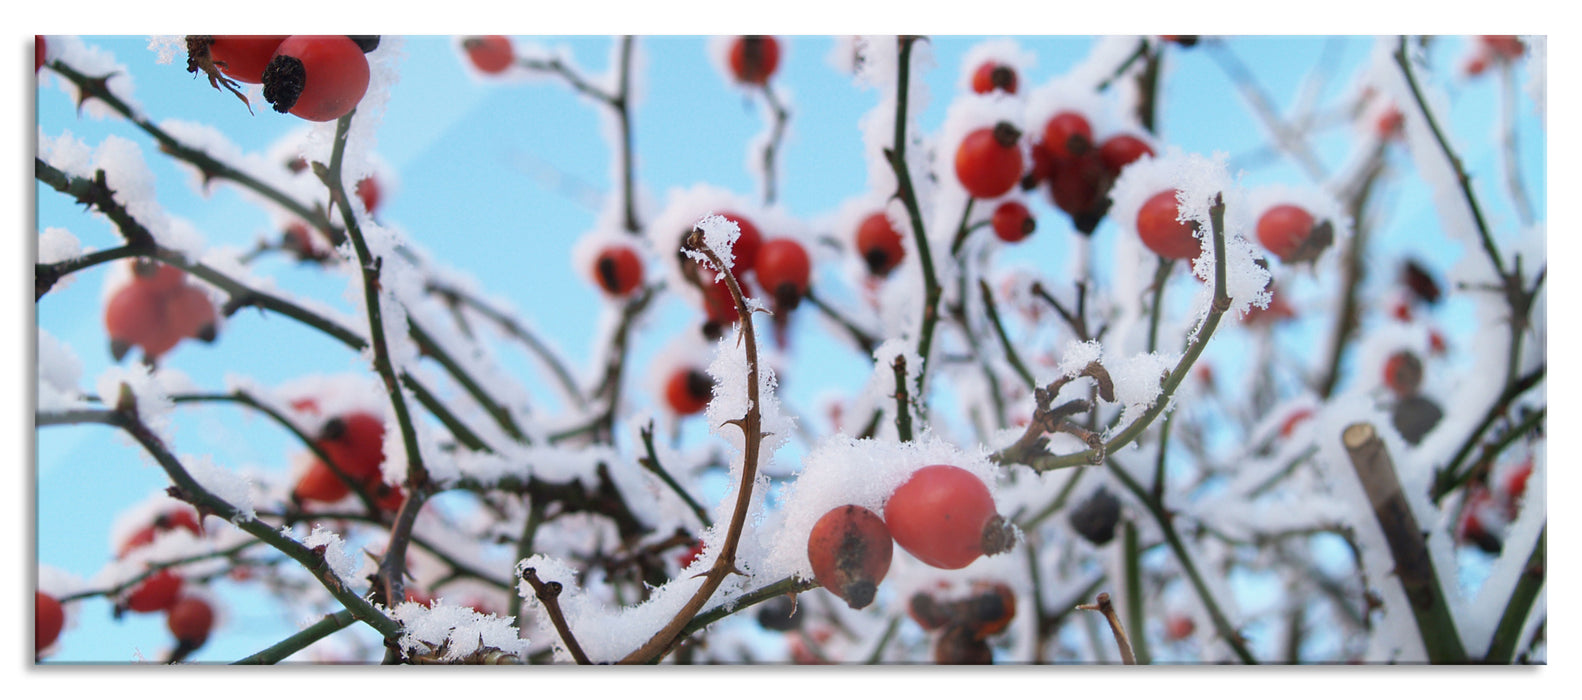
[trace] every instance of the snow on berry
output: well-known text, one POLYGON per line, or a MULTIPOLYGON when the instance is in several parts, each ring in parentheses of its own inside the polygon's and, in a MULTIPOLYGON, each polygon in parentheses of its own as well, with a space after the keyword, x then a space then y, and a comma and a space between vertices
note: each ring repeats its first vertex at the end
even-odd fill
POLYGON ((1019 88, 1011 93, 996 91, 989 93, 995 95, 1018 94, 1022 91, 1021 85, 1025 85, 1025 75, 1036 63, 1036 55, 1032 52, 1022 48, 1014 38, 1002 37, 976 43, 964 53, 957 81, 959 90, 963 93, 974 92, 974 76, 982 65, 989 63, 1012 70, 1019 88))

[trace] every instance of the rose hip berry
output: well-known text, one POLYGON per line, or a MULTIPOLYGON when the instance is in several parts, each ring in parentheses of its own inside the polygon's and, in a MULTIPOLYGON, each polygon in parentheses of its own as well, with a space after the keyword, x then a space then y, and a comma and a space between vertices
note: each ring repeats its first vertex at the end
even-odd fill
POLYGON ((1043 143, 1050 154, 1059 159, 1069 158, 1086 152, 1093 147, 1091 125, 1085 117, 1075 112, 1056 113, 1045 125, 1043 136, 1043 143))
POLYGON ((241 83, 258 84, 263 83, 263 72, 281 43, 286 39, 287 35, 194 35, 186 37, 189 73, 200 71, 205 59, 226 76, 241 83))
POLYGON ((1004 518, 997 514, 993 499, 984 483, 972 473, 951 465, 938 464, 921 468, 892 493, 884 508, 884 519, 896 543, 919 560, 935 568, 952 569, 964 568, 981 556, 998 554, 1009 550, 1014 543, 1014 532, 1004 518))
POLYGON ((515 60, 511 41, 506 36, 490 35, 469 37, 463 41, 462 46, 472 64, 480 71, 487 74, 499 74, 508 69, 515 60))
POLYGON ((1146 156, 1151 157, 1155 155, 1151 147, 1144 141, 1134 136, 1122 134, 1112 137, 1104 142, 1099 149, 1100 156, 1107 168, 1113 173, 1117 174, 1126 166, 1146 156))
POLYGON ((1010 243, 1017 243, 1032 234, 1036 227, 1036 223, 1026 206, 1017 201, 1006 201, 998 206, 991 216, 991 224, 996 236, 1001 240, 1010 243))
POLYGON ((1176 190, 1166 190, 1153 195, 1140 207, 1137 215, 1136 228, 1144 244, 1151 250, 1162 257, 1180 260, 1189 260, 1197 257, 1201 251, 1200 241, 1194 236, 1195 223, 1190 220, 1182 221, 1177 220, 1179 210, 1176 190))
POLYGON ((768 36, 743 36, 735 39, 730 49, 729 60, 731 70, 736 80, 744 84, 765 85, 778 67, 779 57, 779 46, 777 40, 768 36))
POLYGON ((893 226, 883 211, 869 215, 859 226, 856 237, 856 247, 871 274, 877 276, 886 276, 898 265, 904 256, 903 237, 893 226))
POLYGON ((628 246, 616 245, 604 249, 595 260, 594 275, 600 287, 608 294, 619 297, 627 295, 642 283, 643 269, 641 260, 635 251, 628 246))
POLYGON ((1282 260, 1287 260, 1299 249, 1313 231, 1315 223, 1313 216, 1301 207, 1289 204, 1281 204, 1268 209, 1259 218, 1256 228, 1258 238, 1264 247, 1282 260))
POLYGON ((293 35, 282 41, 263 73, 264 96, 277 112, 288 113, 310 121, 321 122, 335 120, 352 111, 365 94, 370 82, 369 64, 362 50, 354 41, 343 35, 293 35))
POLYGON ((1009 122, 1001 122, 992 128, 982 128, 968 134, 958 147, 955 160, 955 169, 958 180, 971 196, 983 199, 996 198, 1009 192, 1020 180, 1023 172, 1023 159, 1018 143, 1021 133, 1009 122))
POLYGON ((154 612, 167 609, 175 603, 183 583, 183 578, 169 569, 161 569, 141 581, 126 597, 124 607, 137 612, 154 612))
POLYGON ((182 597, 172 605, 167 613, 167 626, 179 643, 189 651, 202 646, 206 641, 214 622, 214 612, 211 606, 200 597, 182 597))
POLYGON ((794 309, 808 289, 811 269, 811 260, 805 248, 795 240, 781 238, 764 242, 758 253, 755 266, 759 283, 772 297, 776 309, 785 310, 794 309))
POLYGON ((136 531, 118 547, 116 557, 121 559, 134 550, 151 544, 158 534, 178 529, 183 529, 200 536, 202 532, 196 511, 189 506, 182 505, 174 507, 161 513, 149 524, 136 531))
POLYGON ((363 482, 380 478, 380 468, 384 460, 383 447, 385 428, 384 422, 372 413, 358 411, 326 421, 315 444, 348 475, 363 482))
POLYGON ((844 505, 829 511, 816 522, 810 533, 808 541, 808 555, 817 583, 845 601, 852 609, 861 609, 873 601, 878 585, 889 571, 893 550, 892 539, 884 521, 870 510, 856 505, 844 505))
POLYGON ((672 410, 679 415, 689 415, 697 413, 704 409, 713 396, 713 379, 707 374, 695 369, 682 369, 673 373, 667 383, 665 391, 666 399, 672 410))
POLYGON ((986 94, 998 90, 1014 95, 1017 91, 1017 75, 1013 68, 1005 64, 989 61, 979 66, 974 73, 972 80, 972 90, 978 94, 986 94))
POLYGON ((55 597, 36 591, 35 596, 35 655, 55 643, 64 627, 64 610, 62 605, 55 597))
POLYGON ((292 492, 293 498, 300 502, 334 503, 346 497, 350 492, 350 486, 344 481, 325 463, 315 459, 309 468, 299 479, 292 492))

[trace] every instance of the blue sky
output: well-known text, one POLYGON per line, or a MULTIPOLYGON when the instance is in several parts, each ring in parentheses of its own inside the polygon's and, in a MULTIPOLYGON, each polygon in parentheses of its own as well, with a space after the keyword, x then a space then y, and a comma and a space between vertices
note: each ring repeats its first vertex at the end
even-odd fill
MULTIPOLYGON (((605 303, 585 277, 569 268, 571 245, 593 224, 593 211, 534 174, 533 167, 549 167, 600 191, 608 189, 610 155, 600 133, 595 106, 553 80, 505 84, 480 80, 467 71, 449 38, 408 37, 402 71, 380 126, 378 153, 398 179, 379 215, 450 267, 469 271, 494 295, 510 301, 570 358, 589 357, 588 322, 605 303)), ((747 143, 764 129, 759 108, 712 67, 701 37, 669 36, 644 39, 646 95, 635 113, 638 175, 658 204, 669 189, 705 182, 753 198, 757 186, 745 168, 747 143)), ((38 560, 87 579, 111 557, 108 532, 117 512, 165 486, 164 477, 137 449, 104 427, 47 428, 36 433, 38 560)), ((785 53, 778 81, 791 89, 793 116, 783 155, 781 200, 793 215, 812 218, 825 214, 866 187, 857 119, 871 107, 877 93, 859 89, 827 63, 831 38, 798 36, 785 53)), ((212 347, 185 342, 168 359, 202 387, 219 390, 230 372, 270 384, 312 374, 359 371, 358 357, 285 319, 242 314, 212 347)), ((262 151, 301 122, 257 106, 251 115, 237 101, 173 65, 157 65, 144 36, 89 40, 112 51, 136 78, 136 97, 155 122, 176 117, 215 125, 246 151, 262 151)), ((61 90, 49 85, 38 94, 38 120, 47 136, 68 131, 92 146, 113 132, 137 141, 157 179, 160 204, 193 222, 211 244, 244 247, 272 232, 267 218, 224 187, 201 197, 141 133, 118 121, 81 120, 61 90)), ((1172 51, 1161 121, 1164 140, 1189 152, 1249 155, 1263 143, 1262 129, 1204 50, 1172 51)), ((287 455, 300 449, 289 436, 235 408, 178 411, 175 438, 180 453, 213 454, 219 464, 285 470, 287 455)), ((55 660, 122 661, 159 653, 167 641, 162 615, 109 619, 108 605, 92 600, 78 606, 76 627, 66 632, 55 660)), ((38 325, 73 348, 82 363, 84 389, 109 365, 99 304, 103 271, 85 272, 38 303, 38 325)), ((1232 43, 1275 102, 1287 108, 1326 45, 1321 37, 1251 38, 1232 43)), ((1492 142, 1491 80, 1452 93, 1454 133, 1471 136, 1462 155, 1472 173, 1493 177, 1499 170, 1492 142)), ((278 640, 294 628, 266 613, 235 605, 230 623, 195 659, 234 660, 278 640)), ((811 407, 821 387, 865 381, 868 361, 845 348, 808 346, 807 367, 819 367, 819 382, 789 382, 786 399, 793 407, 811 407)), ((1436 225, 1426 190, 1405 184, 1391 192, 1390 218, 1380 228, 1403 234, 1377 237, 1376 254, 1394 256, 1418 243, 1408 232, 1436 225)), ((55 192, 38 194, 38 225, 68 227, 86 247, 115 246, 113 230, 55 192)), ((962 55, 976 39, 944 36, 931 41, 938 67, 927 74, 933 99, 923 129, 936 131, 955 86, 962 55)), ((1021 47, 1039 56, 1024 84, 1037 85, 1065 71, 1085 54, 1092 40, 1084 37, 1020 37, 1021 47)), ((342 281, 274 256, 259 265, 281 285, 349 310, 342 281)), ((1031 198, 1049 223, 1006 258, 1053 266, 1064 257, 1072 234, 1040 197, 1031 198)), ((1371 37, 1353 37, 1333 43, 1337 64, 1325 98, 1347 89, 1353 66, 1367 57, 1371 37)), ((545 45, 566 46, 588 72, 602 72, 611 49, 606 37, 542 38, 545 45)), ((650 356, 664 344, 667 331, 692 322, 688 310, 673 302, 659 308, 637 356, 650 356)), ((1533 138, 1521 145, 1536 209, 1545 210, 1545 142, 1533 138)), ((1302 171, 1283 161, 1246 170, 1242 184, 1303 183, 1302 171)), ((1351 139, 1344 126, 1314 141, 1333 171, 1351 139)), ((502 352, 502 359, 533 389, 547 389, 541 376, 522 356, 502 352)), ((1437 270, 1449 269, 1459 250, 1417 250, 1437 270)), ((1451 40, 1435 56, 1453 66, 1459 43, 1451 40)), ((1524 110, 1525 133, 1542 134, 1524 110)), ((1495 209, 1490 216, 1509 222, 1512 213, 1495 209)), ((1115 232, 1109 223, 1096 234, 1101 241, 1115 232)))

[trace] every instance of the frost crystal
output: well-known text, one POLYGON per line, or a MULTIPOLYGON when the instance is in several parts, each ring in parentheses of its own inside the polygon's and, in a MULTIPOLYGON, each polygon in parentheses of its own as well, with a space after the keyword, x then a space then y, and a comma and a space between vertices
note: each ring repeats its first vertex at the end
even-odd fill
POLYGON ((321 526, 316 526, 311 534, 303 541, 304 545, 310 548, 324 547, 323 556, 326 563, 337 577, 343 582, 352 582, 357 580, 363 575, 364 569, 372 567, 359 552, 348 550, 344 542, 338 534, 321 526))
POLYGON ((520 657, 526 656, 529 640, 519 638, 516 627, 504 618, 481 613, 469 607, 437 601, 431 606, 409 601, 399 604, 391 611, 394 618, 403 625, 403 634, 398 643, 408 655, 434 656, 440 661, 461 662, 486 651, 497 650, 520 657))

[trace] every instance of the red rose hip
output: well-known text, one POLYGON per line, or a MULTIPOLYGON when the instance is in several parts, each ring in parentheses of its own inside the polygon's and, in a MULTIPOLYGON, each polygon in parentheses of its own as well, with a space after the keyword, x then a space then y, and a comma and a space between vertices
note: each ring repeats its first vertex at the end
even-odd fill
POLYGON ((1191 220, 1181 221, 1177 219, 1179 211, 1176 190, 1165 190, 1154 195, 1138 209, 1136 228, 1144 244, 1151 250, 1162 257, 1180 260, 1195 259, 1201 251, 1201 244, 1194 235, 1195 225, 1191 220))
POLYGON ((993 499, 984 483, 970 472, 950 465, 937 464, 921 468, 892 493, 884 508, 884 520, 897 544, 924 563, 937 568, 950 569, 965 568, 979 557, 1008 551, 1014 543, 1014 530, 997 512, 993 499))
POLYGON ((904 250, 902 236, 893 226, 884 212, 876 212, 863 220, 858 229, 856 240, 856 246, 870 273, 876 276, 886 276, 898 265, 904 256, 904 250))
POLYGON ((168 569, 161 569, 141 581, 126 597, 124 607, 137 612, 153 612, 168 609, 176 602, 183 583, 182 577, 168 569))
POLYGON ((755 266, 759 283, 772 297, 777 309, 794 309, 808 289, 811 269, 811 260, 805 248, 799 243, 790 239, 774 239, 765 242, 759 250, 755 266))
POLYGON ((870 510, 854 505, 844 505, 829 511, 817 521, 811 531, 808 542, 808 555, 815 577, 819 584, 843 600, 854 609, 861 609, 873 601, 878 585, 888 572, 893 552, 892 540, 884 521, 870 510))
POLYGON ((1061 112, 1054 115, 1045 125, 1043 142, 1051 155, 1059 159, 1069 158, 1086 152, 1092 148, 1092 131, 1091 126, 1085 117, 1075 112, 1061 112))
POLYGON ((1021 133, 1009 122, 1001 122, 992 128, 982 128, 968 134, 959 145, 955 160, 956 175, 965 190, 973 197, 984 199, 995 198, 1006 194, 1020 181, 1023 170, 1023 158, 1018 144, 1021 133))
POLYGON ((499 74, 508 69, 514 60, 513 48, 510 40, 506 36, 491 35, 470 37, 462 41, 462 46, 472 64, 480 71, 487 74, 499 74))
POLYGON ((1017 75, 1013 68, 1005 64, 989 61, 979 66, 974 73, 972 80, 972 90, 978 94, 986 94, 996 90, 1002 91, 1009 94, 1015 94, 1017 90, 1017 75))
POLYGON ((998 206, 991 217, 991 225, 996 235, 1000 240, 1010 243, 1019 242, 1031 234, 1035 229, 1036 223, 1026 206, 1019 202, 1013 201, 1007 201, 998 206))
POLYGON ((35 655, 53 644, 58 638, 64 626, 64 610, 62 605, 55 597, 35 591, 35 655))
POLYGON ((189 649, 195 649, 202 646, 206 641, 214 621, 214 612, 209 603, 198 597, 184 597, 172 605, 167 614, 167 626, 179 643, 189 649))
POLYGON ((777 69, 779 60, 779 46, 776 38, 765 36, 742 36, 734 40, 730 49, 729 62, 732 73, 738 82, 749 84, 764 85, 777 69))
POLYGON ((643 269, 641 260, 632 248, 625 246, 610 246, 601 252, 595 261, 594 272, 599 285, 604 291, 613 296, 625 296, 642 284, 643 269))
POLYGON ((702 411, 713 397, 713 381, 707 374, 695 369, 681 369, 672 374, 666 385, 665 392, 666 399, 672 410, 681 415, 690 415, 702 411))
POLYGON ((1282 204, 1270 208, 1261 215, 1257 223, 1256 232, 1260 243, 1268 250, 1283 260, 1290 259, 1302 246, 1311 234, 1315 226, 1314 217, 1303 208, 1288 204, 1282 204))
POLYGON ((342 35, 294 35, 282 41, 263 73, 264 98, 279 112, 291 114, 310 121, 320 122, 336 120, 353 110, 365 94, 370 82, 370 69, 362 49, 351 39, 342 35))

